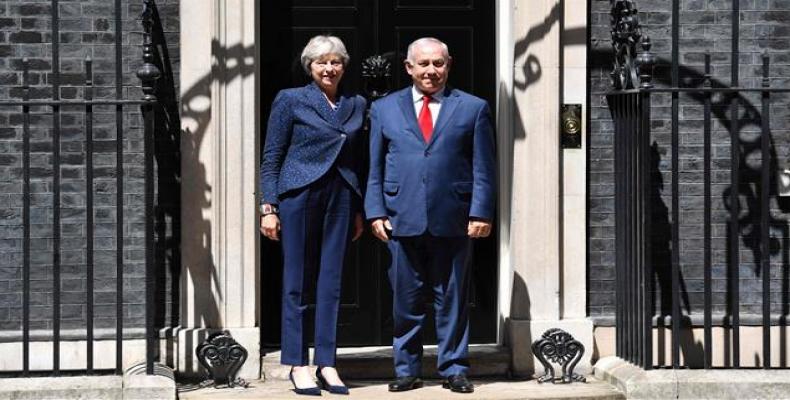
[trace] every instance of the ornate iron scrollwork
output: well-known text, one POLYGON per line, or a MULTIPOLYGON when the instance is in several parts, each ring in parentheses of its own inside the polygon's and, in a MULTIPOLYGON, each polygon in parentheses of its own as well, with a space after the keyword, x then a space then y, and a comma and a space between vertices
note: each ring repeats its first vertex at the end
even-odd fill
POLYGON ((143 36, 143 63, 136 73, 138 77, 142 82, 143 99, 149 102, 156 102, 155 88, 155 84, 161 75, 159 68, 153 63, 154 59, 154 47, 152 43, 153 11, 153 0, 144 0, 143 5, 143 9, 139 18, 144 29, 143 36))
POLYGON ((227 385, 228 387, 241 386, 246 387, 248 384, 243 380, 234 378, 246 360, 248 355, 247 350, 233 339, 228 332, 219 332, 211 335, 202 343, 196 349, 196 353, 199 363, 209 372, 209 378, 214 381, 214 386, 227 385))
POLYGON ((362 76, 364 79, 364 91, 371 102, 379 98, 386 96, 390 91, 391 63, 388 59, 380 55, 376 55, 365 58, 362 62, 362 76))
POLYGON ((639 83, 638 76, 638 66, 636 65, 637 45, 642 37, 641 28, 639 24, 637 8, 632 0, 610 0, 612 6, 610 15, 612 44, 615 56, 613 70, 610 74, 613 87, 617 90, 636 89, 639 83))
POLYGON ((649 88, 653 87, 652 81, 653 77, 653 69, 656 62, 656 56, 651 53, 650 50, 652 44, 648 36, 643 36, 641 42, 642 51, 639 55, 636 60, 639 70, 639 77, 642 88, 649 88))
POLYGON ((653 68, 656 62, 656 57, 650 52, 651 42, 647 35, 643 35, 639 22, 638 13, 634 0, 611 0, 611 11, 610 15, 612 44, 614 52, 613 70, 610 74, 611 84, 615 90, 623 90, 652 87, 653 68), (642 47, 641 53, 637 56, 637 45, 642 47))
POLYGON ((583 344, 575 339, 570 334, 559 328, 553 328, 544 332, 541 338, 535 341, 532 345, 533 354, 537 357, 543 366, 546 373, 538 378, 538 383, 543 383, 549 381, 556 383, 558 382, 554 368, 549 361, 560 364, 562 368, 562 375, 559 383, 586 382, 586 378, 573 372, 574 368, 578 363, 583 355, 585 350, 583 344))

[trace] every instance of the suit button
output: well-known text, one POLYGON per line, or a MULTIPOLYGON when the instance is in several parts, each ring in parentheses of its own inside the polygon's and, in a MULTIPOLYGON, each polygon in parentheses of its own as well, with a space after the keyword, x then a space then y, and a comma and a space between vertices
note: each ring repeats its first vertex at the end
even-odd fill
POLYGON ((346 138, 347 135, 344 133, 343 132, 340 136, 342 137, 340 138, 346 138))
POLYGON ((424 156, 427 157, 431 154, 430 153, 427 149, 424 153, 424 156))
POLYGON ((427 183, 427 177, 423 176, 422 178, 422 182, 423 184, 427 183))

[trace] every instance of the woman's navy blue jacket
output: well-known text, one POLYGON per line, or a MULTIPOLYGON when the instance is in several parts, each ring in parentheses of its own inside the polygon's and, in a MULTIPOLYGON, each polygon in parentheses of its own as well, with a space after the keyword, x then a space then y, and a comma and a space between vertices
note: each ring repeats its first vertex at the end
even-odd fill
POLYGON ((361 199, 362 193, 360 184, 363 165, 362 128, 366 106, 366 100, 360 96, 339 96, 338 110, 333 110, 316 84, 312 83, 303 87, 280 90, 273 102, 268 124, 260 175, 261 203, 278 204, 280 194, 304 187, 320 178, 335 166, 344 179, 361 199))

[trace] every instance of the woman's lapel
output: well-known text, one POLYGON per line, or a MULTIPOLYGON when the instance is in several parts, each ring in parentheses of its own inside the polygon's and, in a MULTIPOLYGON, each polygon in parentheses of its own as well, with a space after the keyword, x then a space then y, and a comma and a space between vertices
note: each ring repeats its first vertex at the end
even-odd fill
POLYGON ((340 101, 338 109, 334 112, 338 122, 341 126, 343 125, 350 119, 354 112, 356 107, 355 96, 342 95, 340 101))
POLYGON ((340 101, 339 110, 333 110, 323 93, 314 81, 306 86, 305 95, 308 103, 316 112, 321 118, 333 127, 344 132, 342 125, 353 113, 355 107, 353 97, 344 96, 340 101))

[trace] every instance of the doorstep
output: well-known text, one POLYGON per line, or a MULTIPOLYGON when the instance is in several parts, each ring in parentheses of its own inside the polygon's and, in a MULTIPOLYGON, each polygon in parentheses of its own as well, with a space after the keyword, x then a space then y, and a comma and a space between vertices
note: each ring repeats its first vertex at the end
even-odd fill
MULTIPOLYGON (((385 347, 367 347, 339 348, 337 352, 337 367, 342 377, 346 379, 388 379, 393 377, 393 363, 391 346, 385 347)), ((509 349, 493 344, 469 345, 470 377, 509 377, 511 361, 509 349)), ((280 364, 280 351, 272 351, 262 357, 262 379, 288 380, 289 368, 280 364)), ((436 362, 437 346, 425 346, 423 361, 423 371, 426 377, 438 378, 436 371, 436 362)))

